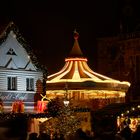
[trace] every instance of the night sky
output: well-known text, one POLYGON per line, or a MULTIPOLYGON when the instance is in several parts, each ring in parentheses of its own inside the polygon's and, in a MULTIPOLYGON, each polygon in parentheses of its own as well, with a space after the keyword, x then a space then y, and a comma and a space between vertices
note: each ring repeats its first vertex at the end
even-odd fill
POLYGON ((75 28, 76 28, 80 35, 79 39, 79 43, 82 50, 84 54, 88 59, 88 64, 92 69, 96 70, 96 66, 97 62, 96 57, 96 38, 101 37, 109 36, 113 36, 119 34, 120 20, 125 24, 129 16, 130 29, 136 27, 136 25, 140 23, 139 13, 140 13, 138 6, 138 0, 133 0, 133 4, 130 0, 86 0, 76 1, 68 0, 63 1, 59 0, 54 1, 52 0, 49 1, 45 0, 12 0, 14 1, 3 0, 3 3, 1 3, 0 14, 0 27, 9 22, 12 21, 17 25, 22 35, 28 43, 33 49, 39 60, 41 64, 46 65, 50 74, 56 72, 62 68, 64 64, 64 60, 68 55, 73 45, 73 32, 75 28))

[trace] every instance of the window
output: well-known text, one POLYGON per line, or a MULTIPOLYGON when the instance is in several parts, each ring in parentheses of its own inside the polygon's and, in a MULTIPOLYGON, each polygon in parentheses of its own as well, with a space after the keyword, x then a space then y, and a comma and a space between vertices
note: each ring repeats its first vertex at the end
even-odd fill
POLYGON ((8 77, 8 90, 17 90, 17 77, 8 77))
POLYGON ((32 78, 26 78, 26 90, 29 91, 34 91, 34 79, 32 78))
POLYGON ((16 54, 12 48, 10 48, 7 53, 7 55, 16 55, 16 54))

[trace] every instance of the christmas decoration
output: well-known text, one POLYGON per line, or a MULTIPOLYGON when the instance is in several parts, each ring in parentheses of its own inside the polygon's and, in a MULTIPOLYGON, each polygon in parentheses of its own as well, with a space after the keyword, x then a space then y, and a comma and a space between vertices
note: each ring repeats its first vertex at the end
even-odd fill
POLYGON ((47 111, 47 107, 48 101, 38 101, 37 104, 37 112, 40 113, 44 113, 42 112, 47 111))
POLYGON ((59 133, 68 136, 66 135, 74 134, 76 131, 80 126, 81 118, 78 116, 76 114, 73 110, 68 107, 64 107, 64 108, 61 112, 60 116, 58 118, 57 123, 55 127, 55 129, 59 131, 59 133))
POLYGON ((46 113, 24 113, 26 112, 22 113, 17 113, 9 112, 7 113, 4 112, 0 113, 0 120, 8 120, 8 119, 21 118, 19 117, 23 118, 21 117, 29 119, 34 118, 50 118, 51 117, 50 114, 46 113))
POLYGON ((47 107, 49 102, 52 101, 47 97, 46 93, 45 95, 40 94, 42 98, 40 102, 40 100, 38 101, 37 102, 37 112, 40 113, 47 112, 48 108, 49 107, 47 107))
POLYGON ((14 101, 12 104, 12 112, 15 113, 23 113, 24 111, 24 105, 23 101, 19 100, 20 101, 14 101))
POLYGON ((48 106, 48 112, 53 118, 50 119, 40 125, 40 127, 41 131, 45 131, 46 133, 52 137, 56 136, 57 134, 57 137, 60 137, 60 135, 67 136, 71 134, 74 134, 76 131, 80 126, 81 118, 77 115, 77 111, 81 111, 79 110, 75 110, 75 109, 63 104, 63 100, 59 98, 54 98, 56 99, 51 100, 51 102, 49 102, 47 108, 48 106))
MULTIPOLYGON (((49 114, 53 117, 54 117, 58 116, 61 112, 61 110, 63 107, 64 106, 62 100, 61 99, 57 97, 57 98, 52 99, 48 104, 47 106, 47 110, 49 114)), ((46 111, 45 110, 45 112, 46 112, 46 111)))

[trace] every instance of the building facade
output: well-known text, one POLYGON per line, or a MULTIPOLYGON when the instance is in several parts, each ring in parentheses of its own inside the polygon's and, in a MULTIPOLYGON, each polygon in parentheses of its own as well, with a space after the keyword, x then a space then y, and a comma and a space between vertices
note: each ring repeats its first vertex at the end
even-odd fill
POLYGON ((131 86, 128 91, 127 96, 128 101, 133 102, 139 101, 140 100, 140 96, 139 92, 140 90, 139 86, 140 82, 140 34, 139 32, 135 32, 133 33, 121 34, 117 36, 112 37, 108 37, 102 38, 97 39, 97 45, 98 59, 97 57, 98 63, 98 71, 103 74, 106 74, 113 78, 115 78, 119 80, 125 80, 130 82, 131 84, 131 86))
POLYGON ((5 110, 6 109, 11 109, 12 103, 15 101, 20 100, 24 102, 25 108, 26 109, 33 109, 36 101, 36 94, 43 92, 42 91, 43 72, 36 66, 32 59, 32 54, 29 50, 30 45, 25 48, 25 43, 24 45, 23 40, 20 35, 16 26, 12 23, 10 23, 6 28, 2 34, 1 37, 0 42, 1 40, 0 49, 0 99, 3 101, 5 110))

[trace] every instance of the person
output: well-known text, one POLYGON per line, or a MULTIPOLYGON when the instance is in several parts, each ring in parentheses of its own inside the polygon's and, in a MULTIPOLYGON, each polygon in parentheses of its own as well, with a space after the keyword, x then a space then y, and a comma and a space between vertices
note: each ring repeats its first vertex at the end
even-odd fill
POLYGON ((133 133, 133 140, 140 140, 140 125, 138 125, 136 132, 133 133))
POLYGON ((29 136, 29 140, 39 140, 37 134, 38 133, 30 133, 29 136))
POLYGON ((83 140, 87 140, 88 138, 85 132, 80 128, 76 131, 74 138, 74 139, 83 140))
POLYGON ((47 134, 43 132, 41 132, 38 138, 40 139, 38 140, 50 140, 50 136, 47 134))
POLYGON ((127 140, 131 140, 132 138, 132 132, 130 128, 129 129, 129 125, 127 125, 120 133, 121 137, 122 137, 127 140))

